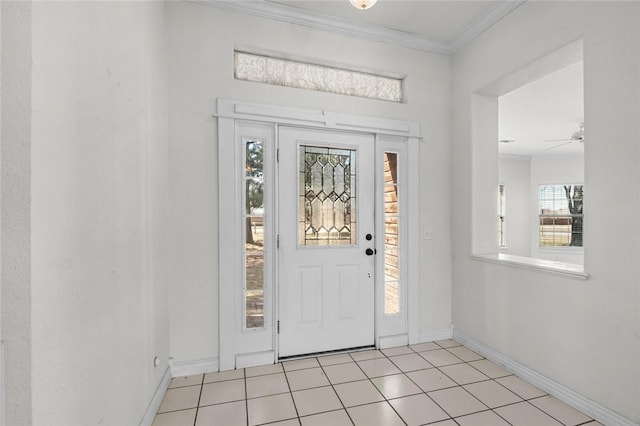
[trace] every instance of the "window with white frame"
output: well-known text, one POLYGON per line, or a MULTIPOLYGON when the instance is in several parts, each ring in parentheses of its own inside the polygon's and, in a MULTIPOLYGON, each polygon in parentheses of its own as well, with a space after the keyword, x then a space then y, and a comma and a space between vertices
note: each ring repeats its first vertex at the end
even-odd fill
POLYGON ((550 184, 539 186, 539 247, 583 247, 583 194, 584 184, 550 184))
POLYGON ((246 138, 243 142, 244 168, 245 172, 244 181, 244 188, 245 250, 244 309, 245 309, 244 322, 244 328, 257 328, 264 327, 264 297, 265 255, 264 244, 265 240, 264 201, 264 141, 246 138))

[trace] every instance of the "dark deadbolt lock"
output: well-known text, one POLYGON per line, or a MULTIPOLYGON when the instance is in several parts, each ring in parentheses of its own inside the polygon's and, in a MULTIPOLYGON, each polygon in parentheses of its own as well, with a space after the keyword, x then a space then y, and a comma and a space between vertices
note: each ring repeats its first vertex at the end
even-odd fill
POLYGON ((370 248, 367 248, 365 252, 366 254, 366 255, 370 256, 374 254, 374 250, 370 248))
POLYGON ((367 241, 370 241, 372 239, 372 235, 370 234, 366 234, 365 238, 366 238, 367 241))

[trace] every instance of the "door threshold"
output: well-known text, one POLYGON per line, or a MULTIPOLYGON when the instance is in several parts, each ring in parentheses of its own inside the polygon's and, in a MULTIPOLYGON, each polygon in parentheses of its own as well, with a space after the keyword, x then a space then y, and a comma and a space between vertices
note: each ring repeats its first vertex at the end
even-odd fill
POLYGON ((366 346, 363 346, 347 348, 334 350, 317 352, 305 354, 287 356, 283 357, 278 357, 278 362, 310 358, 314 357, 341 354, 353 352, 359 352, 363 351, 376 349, 375 345, 370 345, 366 346))

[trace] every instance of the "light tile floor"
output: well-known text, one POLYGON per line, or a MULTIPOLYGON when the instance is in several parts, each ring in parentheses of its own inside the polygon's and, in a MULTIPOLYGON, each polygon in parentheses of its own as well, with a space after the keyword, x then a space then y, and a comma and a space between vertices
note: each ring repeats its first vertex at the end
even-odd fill
POLYGON ((285 426, 412 426, 427 425, 450 426, 488 426, 492 425, 535 426, 599 426, 597 422, 452 340, 444 340, 410 346, 323 356, 282 362, 277 364, 217 373, 210 373, 173 379, 155 418, 153 426, 247 426, 262 425, 285 426))

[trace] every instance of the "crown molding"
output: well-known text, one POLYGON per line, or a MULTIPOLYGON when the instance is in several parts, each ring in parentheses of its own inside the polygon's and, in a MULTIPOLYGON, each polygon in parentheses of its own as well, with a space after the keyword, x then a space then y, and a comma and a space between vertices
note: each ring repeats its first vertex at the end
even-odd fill
POLYGON ((504 0, 497 4, 484 15, 477 18, 466 28, 462 30, 448 46, 451 53, 455 52, 467 44, 490 28, 522 4, 527 0, 504 0))
POLYGON ((432 53, 450 55, 482 33, 527 0, 505 0, 499 3, 486 14, 473 22, 471 26, 462 31, 450 44, 441 43, 420 35, 391 29, 375 25, 362 23, 309 11, 305 11, 291 6, 268 2, 264 0, 249 1, 243 0, 190 0, 195 2, 241 13, 253 15, 328 31, 336 32, 432 53))

